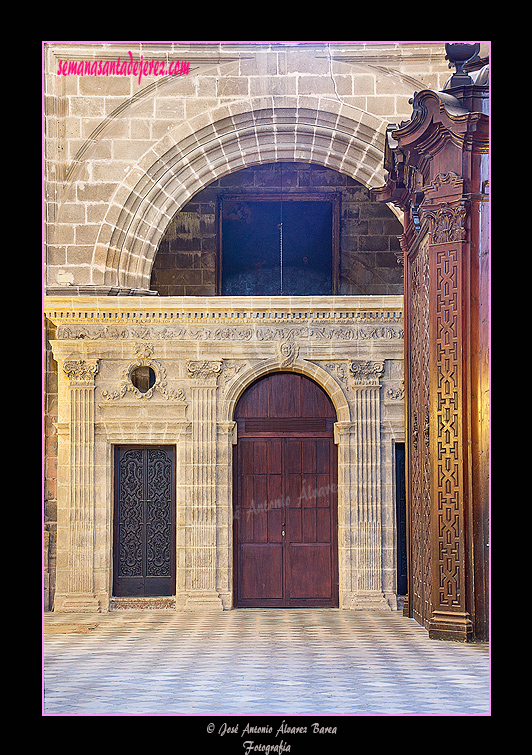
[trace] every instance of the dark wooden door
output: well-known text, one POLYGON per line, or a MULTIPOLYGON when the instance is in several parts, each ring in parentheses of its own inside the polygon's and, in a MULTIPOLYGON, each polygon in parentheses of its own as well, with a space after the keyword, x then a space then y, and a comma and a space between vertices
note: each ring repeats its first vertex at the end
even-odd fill
POLYGON ((175 471, 174 448, 169 446, 117 446, 115 450, 115 505, 114 528, 114 579, 113 594, 117 597, 135 597, 166 596, 175 594, 175 471))
POLYGON ((255 383, 240 400, 235 413, 239 438, 235 453, 235 515, 234 519, 235 567, 235 602, 238 607, 333 607, 338 605, 337 528, 337 455, 333 437, 333 427, 336 417, 333 405, 321 388, 308 378, 291 373, 276 373, 255 383))

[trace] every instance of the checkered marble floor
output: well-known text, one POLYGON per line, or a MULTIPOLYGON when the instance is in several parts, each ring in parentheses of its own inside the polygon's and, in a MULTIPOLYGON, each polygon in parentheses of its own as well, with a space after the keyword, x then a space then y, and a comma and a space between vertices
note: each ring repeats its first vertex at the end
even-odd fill
POLYGON ((427 632, 414 621, 398 613, 375 611, 241 609, 220 613, 182 613, 171 610, 120 610, 105 614, 44 614, 44 715, 304 716, 309 715, 349 716, 378 715, 489 715, 489 651, 486 645, 430 641, 427 632))

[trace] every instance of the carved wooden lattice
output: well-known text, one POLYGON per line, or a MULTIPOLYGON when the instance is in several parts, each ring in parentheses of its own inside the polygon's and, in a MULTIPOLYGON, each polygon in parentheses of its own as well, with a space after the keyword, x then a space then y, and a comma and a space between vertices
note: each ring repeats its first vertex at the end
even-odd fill
POLYGON ((410 603, 414 617, 421 623, 427 623, 431 610, 430 580, 431 564, 430 529, 430 458, 426 420, 429 403, 429 284, 428 243, 421 245, 417 254, 411 264, 411 294, 409 347, 411 364, 410 379, 410 400, 409 425, 411 432, 409 459, 410 473, 410 499, 411 565, 412 571, 410 603))
POLYGON ((471 638, 488 639, 488 592, 487 525, 489 514, 489 446, 488 417, 489 371, 487 362, 489 346, 489 247, 485 207, 488 200, 489 176, 487 155, 489 147, 488 87, 465 77, 468 83, 451 85, 444 94, 426 89, 413 95, 413 118, 389 129, 384 162, 389 175, 386 186, 376 191, 382 202, 393 202, 405 212, 405 232, 400 243, 405 253, 406 389, 409 434, 407 440, 410 562, 408 614, 425 624, 432 638, 466 641, 471 638), (422 244, 428 244, 430 276, 422 274, 422 244), (430 529, 430 571, 423 560, 426 529, 430 529), (431 615, 423 608, 425 588, 430 591, 431 615), (423 296, 423 281, 430 281, 428 303, 423 296), (425 505, 424 490, 430 491, 430 510, 425 505), (430 481, 424 464, 430 461, 430 481), (424 395, 427 380, 430 387, 429 396, 424 395), (424 306, 429 322, 421 313, 424 306), (428 353, 429 365, 422 357, 428 353))
POLYGON ((433 360, 437 381, 434 400, 436 425, 435 430, 436 455, 434 476, 437 518, 437 549, 439 565, 439 607, 451 609, 460 607, 463 599, 461 595, 462 582, 461 565, 463 558, 461 551, 461 512, 463 508, 461 471, 462 467, 461 416, 460 407, 461 385, 460 345, 462 340, 460 311, 461 305, 461 289, 459 255, 457 248, 440 248, 435 251, 433 260, 435 289, 435 346, 433 360))

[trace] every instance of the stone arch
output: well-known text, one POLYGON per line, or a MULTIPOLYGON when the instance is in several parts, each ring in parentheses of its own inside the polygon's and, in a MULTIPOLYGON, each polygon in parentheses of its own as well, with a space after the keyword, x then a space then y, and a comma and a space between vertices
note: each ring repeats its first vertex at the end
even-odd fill
POLYGON ((385 122, 363 111, 328 98, 287 98, 280 104, 272 98, 259 98, 221 107, 181 125, 172 135, 168 134, 143 157, 116 191, 94 249, 92 267, 104 277, 95 283, 144 291, 149 289, 151 270, 160 240, 171 218, 198 192, 214 180, 242 168, 268 162, 290 161, 311 162, 335 169, 353 178, 370 189, 384 184, 383 158, 385 122))
POLYGON ((347 399, 339 383, 324 369, 318 365, 304 360, 296 359, 291 366, 281 365, 278 360, 271 359, 262 361, 237 374, 233 380, 228 384, 221 407, 222 421, 233 421, 235 409, 240 398, 245 392, 256 380, 279 371, 288 372, 294 372, 306 376, 315 382, 325 392, 332 402, 335 409, 338 422, 350 422, 350 411, 347 399))

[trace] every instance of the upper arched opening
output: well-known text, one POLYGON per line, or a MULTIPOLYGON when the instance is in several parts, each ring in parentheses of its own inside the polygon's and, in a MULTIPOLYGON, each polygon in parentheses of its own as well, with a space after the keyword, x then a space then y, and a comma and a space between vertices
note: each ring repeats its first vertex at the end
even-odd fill
POLYGON ((403 231, 401 223, 388 207, 373 200, 369 191, 362 183, 332 168, 310 162, 274 162, 242 168, 214 181, 195 195, 171 220, 160 242, 152 270, 150 288, 163 296, 264 295, 396 295, 403 293, 402 266, 398 264, 399 238, 403 231))
POLYGON ((104 269, 104 285, 148 291, 155 256, 171 219, 196 195, 214 182, 243 168, 274 163, 304 162, 323 166, 355 180, 368 189, 381 185, 384 180, 382 164, 385 124, 361 110, 343 105, 334 100, 310 98, 303 108, 296 98, 283 98, 283 106, 275 106, 267 97, 239 102, 237 107, 221 108, 180 125, 175 134, 169 133, 131 169, 115 195, 109 206, 108 219, 103 224, 94 250, 93 269, 104 269))

